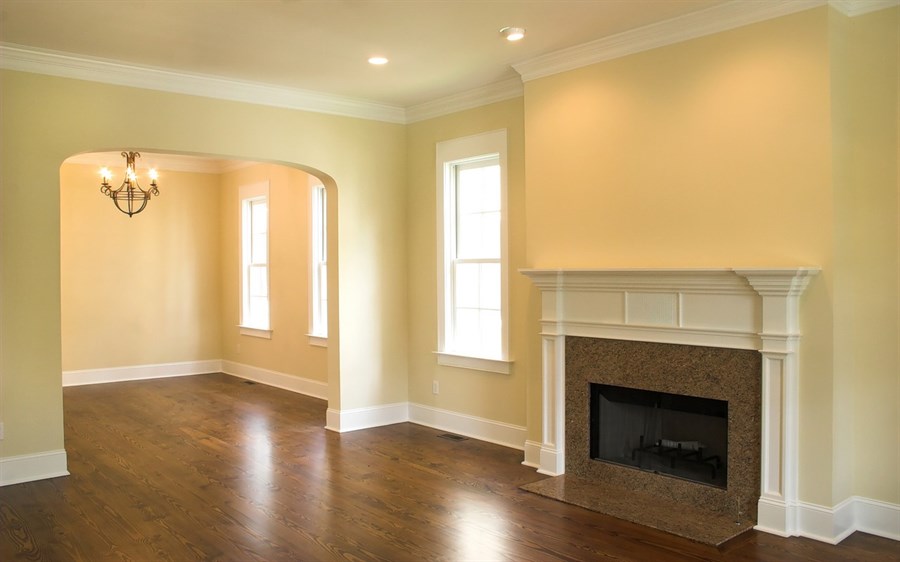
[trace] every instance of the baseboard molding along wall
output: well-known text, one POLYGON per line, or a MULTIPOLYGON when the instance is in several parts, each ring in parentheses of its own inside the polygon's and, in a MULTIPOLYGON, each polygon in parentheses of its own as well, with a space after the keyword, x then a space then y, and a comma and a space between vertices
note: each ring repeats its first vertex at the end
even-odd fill
POLYGON ((526 440, 524 448, 524 459, 522 465, 537 469, 541 468, 540 458, 541 454, 541 443, 536 441, 526 440))
POLYGON ((320 399, 327 400, 328 388, 327 383, 252 366, 231 361, 223 360, 221 364, 221 372, 260 383, 320 399))
POLYGON ((65 450, 58 450, 32 454, 0 458, 0 486, 4 486, 69 475, 67 468, 67 456, 65 450))
POLYGON ((837 544, 853 533, 859 531, 895 540, 900 541, 900 505, 888 503, 857 496, 853 496, 841 502, 833 508, 802 502, 797 505, 798 525, 797 535, 832 544, 837 544))
POLYGON ((523 450, 527 431, 525 427, 505 423, 415 403, 409 403, 409 421, 421 425, 516 449, 523 450))
POLYGON ((195 361, 170 363, 84 370, 63 371, 62 376, 62 383, 63 387, 94 384, 163 378, 193 375, 220 372, 222 368, 222 360, 203 360, 195 361))
POLYGON ((231 375, 321 399, 327 399, 327 383, 235 362, 215 359, 208 360, 85 370, 64 371, 62 375, 63 387, 72 386, 164 378, 222 372, 231 375))
POLYGON ((343 410, 328 408, 326 415, 326 429, 341 433, 366 429, 410 421, 408 402, 399 403, 343 410))

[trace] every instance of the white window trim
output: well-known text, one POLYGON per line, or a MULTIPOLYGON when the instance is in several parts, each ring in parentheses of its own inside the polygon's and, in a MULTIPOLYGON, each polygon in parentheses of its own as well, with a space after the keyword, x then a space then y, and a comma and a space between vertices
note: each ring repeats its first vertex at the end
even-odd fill
MULTIPOLYGON (((315 284, 318 278, 317 263, 317 242, 315 233, 320 221, 324 221, 325 235, 325 257, 326 269, 328 264, 327 243, 327 192, 324 186, 317 178, 310 176, 310 202, 309 209, 310 241, 308 286, 309 320, 308 343, 313 346, 324 347, 328 346, 327 304, 324 312, 325 316, 325 327, 323 331, 316 323, 315 307, 318 306, 318 295, 315 284), (318 218, 316 211, 316 191, 321 189, 323 204, 322 212, 324 216, 318 218)), ((327 292, 327 273, 326 275, 326 288, 327 292)))
POLYGON ((239 265, 240 290, 239 299, 240 323, 238 327, 241 335, 267 339, 271 339, 273 331, 271 327, 271 320, 270 265, 271 220, 267 226, 268 235, 269 239, 266 246, 267 256, 266 262, 268 271, 266 276, 267 284, 267 293, 269 297, 269 328, 264 328, 244 325, 244 300, 246 291, 244 269, 244 222, 243 217, 245 200, 265 197, 269 210, 271 210, 271 201, 269 195, 269 182, 267 181, 241 186, 239 190, 238 220, 240 244, 239 265))
POLYGON ((436 352, 437 364, 505 374, 511 373, 513 362, 509 355, 509 307, 508 258, 507 133, 505 129, 439 142, 436 147, 437 256, 438 348, 436 352), (450 295, 446 289, 449 283, 449 265, 447 256, 452 255, 452 238, 445 236, 445 227, 452 209, 452 190, 445 188, 451 180, 452 165, 467 160, 472 160, 492 154, 497 156, 500 162, 501 216, 500 226, 501 232, 501 358, 476 357, 457 353, 447 348, 448 325, 450 318, 450 295))
POLYGON ((273 330, 269 329, 263 329, 255 328, 239 325, 239 333, 242 335, 260 338, 265 339, 271 339, 272 337, 273 330))

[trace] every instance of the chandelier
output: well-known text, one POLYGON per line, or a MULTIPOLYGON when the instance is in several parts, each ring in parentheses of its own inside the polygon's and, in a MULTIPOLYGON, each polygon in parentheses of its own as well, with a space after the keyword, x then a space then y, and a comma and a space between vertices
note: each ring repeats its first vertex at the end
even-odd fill
POLYGON ((112 176, 110 170, 104 166, 100 172, 102 179, 100 191, 111 198, 118 209, 130 217, 144 210, 152 194, 158 197, 159 193, 157 182, 158 175, 154 169, 150 169, 148 174, 151 180, 149 189, 145 190, 139 185, 135 171, 135 159, 141 156, 139 152, 127 152, 123 151, 120 155, 126 159, 125 179, 119 189, 113 189, 108 182, 112 176))

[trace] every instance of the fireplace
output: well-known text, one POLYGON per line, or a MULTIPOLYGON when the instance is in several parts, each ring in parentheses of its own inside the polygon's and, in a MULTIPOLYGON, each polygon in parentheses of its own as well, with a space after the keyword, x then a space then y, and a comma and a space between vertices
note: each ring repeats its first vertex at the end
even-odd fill
POLYGON ((720 488, 727 489, 728 401, 652 391, 620 386, 590 383, 590 459, 683 479, 720 488))
POLYGON ((533 483, 525 489, 717 545, 739 531, 750 527, 787 536, 797 533, 797 396, 800 296, 817 268, 772 269, 678 269, 522 270, 541 291, 542 389, 542 440, 526 442, 525 463, 537 467, 538 472, 556 477, 533 483), (598 387, 624 387, 649 392, 655 397, 636 401, 665 402, 664 395, 680 395, 712 400, 700 409, 721 412, 725 402, 725 444, 711 445, 712 436, 685 434, 654 436, 645 431, 645 443, 623 440, 609 445, 613 459, 604 457, 591 419, 603 416, 591 404, 598 387), (698 461, 698 468, 715 465, 716 455, 722 463, 707 483, 684 475, 688 461, 673 474, 658 470, 672 452, 698 461), (691 454, 702 444, 703 454, 691 454))
MULTIPOLYGON (((576 478, 595 484, 598 494, 646 495, 672 510, 699 509, 722 519, 728 538, 736 528, 745 529, 755 524, 760 485, 761 399, 761 356, 757 351, 676 344, 568 336, 565 341, 566 479, 576 478), (616 430, 619 448, 610 454, 635 461, 611 462, 596 459, 596 421, 593 397, 603 390, 613 410, 627 409, 635 432, 628 437, 616 430), (655 443, 661 440, 704 443, 701 461, 687 445, 656 448, 655 443), (663 416, 676 424, 665 433, 656 433, 663 416), (643 421, 635 421, 650 409, 654 427, 645 427, 643 421), (627 453, 620 446, 627 440, 627 453), (643 432, 645 443, 639 442, 643 432)), ((635 513, 633 519, 643 523, 644 513, 635 513)))

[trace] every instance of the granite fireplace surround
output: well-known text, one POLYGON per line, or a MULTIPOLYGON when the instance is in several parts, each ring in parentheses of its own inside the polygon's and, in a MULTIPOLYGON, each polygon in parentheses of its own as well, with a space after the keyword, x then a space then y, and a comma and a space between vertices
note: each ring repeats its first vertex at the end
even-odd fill
POLYGON ((523 487, 530 491, 716 546, 751 528, 787 536, 794 533, 797 480, 796 449, 798 438, 796 427, 799 331, 799 297, 818 268, 724 269, 684 269, 522 270, 542 291, 542 438, 538 451, 533 443, 529 455, 540 473, 554 476, 523 487), (590 382, 728 401, 728 474, 726 489, 592 459, 589 452, 590 382))

